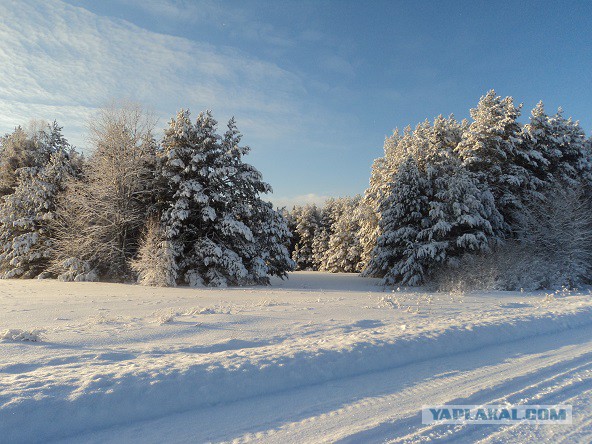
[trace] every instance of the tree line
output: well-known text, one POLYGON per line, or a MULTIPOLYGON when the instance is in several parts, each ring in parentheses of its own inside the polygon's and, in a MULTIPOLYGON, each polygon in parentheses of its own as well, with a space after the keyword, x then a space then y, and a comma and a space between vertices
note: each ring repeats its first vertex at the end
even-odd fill
POLYGON ((171 119, 160 142, 154 136, 155 120, 138 106, 131 104, 115 104, 100 111, 90 122, 88 136, 93 150, 86 159, 66 141, 58 124, 34 125, 26 130, 20 127, 0 139, 0 276, 4 278, 39 278, 52 277, 67 281, 136 281, 148 285, 171 286, 181 284, 214 286, 268 284, 271 276, 283 277, 294 267, 288 251, 290 234, 285 220, 262 195, 271 191, 260 172, 243 160, 250 148, 241 144, 241 135, 231 118, 223 134, 218 133, 217 123, 210 111, 202 112, 192 121, 189 111, 183 110, 171 119))
POLYGON ((241 135, 232 118, 221 135, 210 111, 202 112, 192 121, 189 111, 181 110, 170 121, 160 141, 154 137, 155 120, 135 104, 115 104, 98 112, 89 123, 90 156, 84 157, 66 141, 58 124, 34 124, 0 137, 0 278, 56 278, 69 281, 99 280, 136 281, 148 285, 172 286, 180 284, 213 286, 267 284, 271 276, 285 277, 290 269, 350 272, 381 278, 383 285, 462 285, 506 289, 575 286, 592 283, 592 144, 577 121, 564 117, 562 110, 549 115, 541 102, 532 110, 528 124, 519 123, 521 109, 510 96, 503 98, 491 90, 471 110, 471 121, 440 116, 394 133, 384 141, 384 155, 373 162, 368 190, 361 196, 329 199, 322 207, 310 205, 278 210, 261 197, 272 190, 258 170, 243 160, 250 150, 241 144, 241 135))
POLYGON ((293 208, 285 214, 292 232, 291 253, 297 269, 320 270, 335 272, 361 272, 363 276, 380 277, 384 285, 462 285, 505 289, 554 287, 565 285, 572 287, 592 283, 592 144, 577 121, 564 117, 561 108, 554 115, 547 114, 541 101, 533 110, 528 123, 523 126, 518 120, 522 109, 509 97, 502 98, 492 90, 487 93, 471 111, 471 121, 440 116, 394 133, 385 140, 383 156, 374 161, 369 186, 363 197, 332 199, 320 208, 313 205, 293 208))

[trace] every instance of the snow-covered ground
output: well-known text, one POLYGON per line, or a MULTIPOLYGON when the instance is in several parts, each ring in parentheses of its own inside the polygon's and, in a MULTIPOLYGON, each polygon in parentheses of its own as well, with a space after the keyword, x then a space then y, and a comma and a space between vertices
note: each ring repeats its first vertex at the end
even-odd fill
POLYGON ((0 442, 17 442, 248 442, 417 442, 446 440, 460 442, 591 442, 592 429, 592 297, 590 293, 426 293, 419 291, 385 291, 373 280, 345 274, 291 273, 289 281, 274 281, 272 286, 242 289, 167 289, 103 283, 62 283, 54 281, 0 281, 0 442), (504 403, 573 404, 575 424, 567 426, 422 426, 420 410, 424 404, 500 404, 504 403))

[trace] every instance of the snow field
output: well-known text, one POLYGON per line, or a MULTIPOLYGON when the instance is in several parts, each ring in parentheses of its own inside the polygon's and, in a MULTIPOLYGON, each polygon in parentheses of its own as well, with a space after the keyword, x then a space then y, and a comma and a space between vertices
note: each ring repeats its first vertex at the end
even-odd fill
POLYGON ((346 275, 327 275, 320 273, 294 273, 289 282, 275 282, 276 287, 232 290, 146 289, 134 286, 86 283, 24 282, 3 284, 0 302, 13 308, 6 320, 1 320, 0 329, 44 327, 44 343, 27 343, 14 340, 0 341, 1 359, 0 364, 0 434, 10 442, 40 442, 181 412, 350 377, 527 338, 533 338, 592 324, 592 297, 584 294, 554 298, 540 294, 449 295, 408 292, 384 293, 373 281, 346 275), (61 317, 54 317, 64 306, 74 308, 66 325, 61 317), (46 290, 43 299, 31 301, 31 293, 46 290), (114 306, 122 315, 105 314, 105 306, 114 306), (87 317, 96 310, 101 314, 87 317))

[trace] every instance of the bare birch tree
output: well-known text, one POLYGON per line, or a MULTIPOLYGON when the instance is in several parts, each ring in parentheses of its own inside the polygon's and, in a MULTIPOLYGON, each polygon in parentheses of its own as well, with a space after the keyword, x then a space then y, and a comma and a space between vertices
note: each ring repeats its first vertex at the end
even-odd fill
POLYGON ((98 276, 118 280, 130 277, 129 261, 137 252, 140 235, 154 203, 155 166, 157 146, 153 137, 155 119, 138 105, 127 103, 114 103, 100 110, 89 123, 90 139, 93 151, 83 168, 81 178, 67 183, 67 191, 59 201, 55 228, 57 235, 54 266, 63 279, 83 280, 85 276, 98 276))

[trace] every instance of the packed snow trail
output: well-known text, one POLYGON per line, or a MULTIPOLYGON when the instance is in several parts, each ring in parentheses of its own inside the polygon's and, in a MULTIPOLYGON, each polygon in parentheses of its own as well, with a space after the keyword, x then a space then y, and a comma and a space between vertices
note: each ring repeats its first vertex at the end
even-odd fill
POLYGON ((539 442, 591 442, 592 433, 592 326, 579 329, 498 346, 492 346, 468 353, 461 353, 385 371, 347 378, 267 396, 263 396, 228 404, 172 415, 158 419, 74 437, 62 443, 135 442, 262 442, 285 443, 341 442, 345 443, 404 442, 539 442), (506 403, 567 404, 574 405, 574 424, 567 426, 438 426, 422 425, 420 411, 422 404, 495 404, 506 403))

